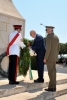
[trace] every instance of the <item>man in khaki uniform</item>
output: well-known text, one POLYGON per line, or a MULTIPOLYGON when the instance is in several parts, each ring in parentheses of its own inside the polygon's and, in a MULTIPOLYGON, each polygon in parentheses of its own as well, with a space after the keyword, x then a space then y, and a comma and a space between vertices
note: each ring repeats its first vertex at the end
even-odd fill
POLYGON ((46 53, 44 59, 44 63, 48 64, 47 65, 48 73, 50 81, 49 84, 48 89, 44 89, 47 91, 56 91, 56 61, 58 60, 59 46, 59 40, 57 36, 55 35, 53 31, 54 27, 52 26, 46 26, 46 31, 47 35, 46 40, 46 53))

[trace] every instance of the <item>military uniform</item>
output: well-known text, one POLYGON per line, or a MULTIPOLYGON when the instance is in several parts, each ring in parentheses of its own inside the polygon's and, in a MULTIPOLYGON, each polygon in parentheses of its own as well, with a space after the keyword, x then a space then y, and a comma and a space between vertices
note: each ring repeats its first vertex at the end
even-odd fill
MULTIPOLYGON (((20 46, 22 49, 26 46, 25 45, 22 41, 21 43, 22 36, 20 32, 19 34, 17 30, 16 30, 10 34, 9 37, 9 43, 7 49, 7 54, 9 57, 9 63, 8 76, 9 84, 17 83, 16 80, 17 73, 18 65, 18 59, 20 55, 20 46), (8 54, 8 52, 9 52, 9 53, 8 54)), ((14 25, 16 26, 13 27, 17 27, 17 29, 21 26, 14 25)))
POLYGON ((52 89, 53 88, 57 89, 56 88, 56 61, 58 60, 59 46, 59 40, 57 36, 53 33, 49 34, 48 34, 46 38, 46 50, 45 57, 48 71, 49 78, 50 80, 48 88, 52 89))

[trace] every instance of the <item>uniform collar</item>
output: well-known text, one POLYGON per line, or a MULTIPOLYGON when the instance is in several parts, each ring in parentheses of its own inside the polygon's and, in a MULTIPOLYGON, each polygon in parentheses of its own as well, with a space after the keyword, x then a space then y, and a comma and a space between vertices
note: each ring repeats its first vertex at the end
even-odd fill
POLYGON ((15 30, 16 33, 19 33, 17 32, 19 31, 15 30))
POLYGON ((47 34, 50 35, 55 33, 49 33, 51 34, 47 34))

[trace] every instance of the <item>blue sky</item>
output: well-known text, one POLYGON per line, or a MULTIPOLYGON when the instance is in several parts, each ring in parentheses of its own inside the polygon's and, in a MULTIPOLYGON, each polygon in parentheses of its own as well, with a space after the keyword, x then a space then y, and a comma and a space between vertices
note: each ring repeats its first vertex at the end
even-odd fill
POLYGON ((57 36, 59 37, 60 41, 60 42, 65 43, 67 42, 67 0, 13 0, 13 2, 15 6, 20 13, 25 19, 26 20, 25 33, 25 37, 29 39, 31 39, 30 35, 29 34, 30 30, 34 29, 37 33, 42 35, 44 38, 45 34, 45 28, 39 24, 42 23, 45 25, 49 25, 47 26, 51 25, 55 26, 55 27, 54 31, 57 36))

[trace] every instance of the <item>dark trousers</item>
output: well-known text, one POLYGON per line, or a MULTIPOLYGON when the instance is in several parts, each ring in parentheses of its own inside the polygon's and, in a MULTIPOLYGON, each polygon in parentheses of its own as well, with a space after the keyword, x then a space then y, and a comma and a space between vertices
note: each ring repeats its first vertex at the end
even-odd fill
POLYGON ((17 72, 18 66, 18 56, 16 55, 10 55, 9 58, 9 63, 8 76, 8 80, 11 81, 16 81, 17 72))
POLYGON ((43 78, 44 70, 44 66, 43 57, 41 60, 38 56, 36 59, 37 59, 37 65, 38 73, 38 77, 41 81, 43 78))
POLYGON ((56 88, 56 62, 47 62, 47 66, 49 78, 50 79, 49 84, 49 86, 47 87, 52 88, 56 88))

